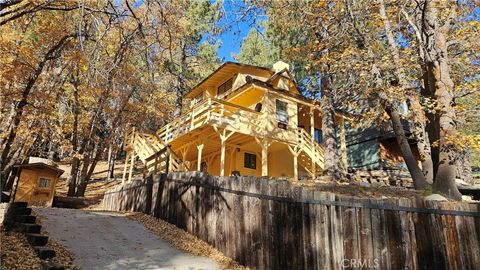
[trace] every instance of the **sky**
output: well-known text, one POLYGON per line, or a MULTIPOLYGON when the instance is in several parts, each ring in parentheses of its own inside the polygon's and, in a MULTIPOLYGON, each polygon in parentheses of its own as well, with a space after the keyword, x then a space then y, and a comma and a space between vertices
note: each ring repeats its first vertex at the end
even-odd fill
POLYGON ((257 10, 249 12, 245 12, 246 7, 243 1, 235 0, 225 0, 223 6, 225 13, 224 19, 220 22, 222 26, 226 27, 226 31, 219 37, 222 43, 222 44, 218 51, 218 56, 224 60, 222 61, 234 61, 232 54, 239 54, 242 41, 247 35, 252 27, 258 27, 257 21, 266 19, 266 15, 262 15, 261 11, 257 10))

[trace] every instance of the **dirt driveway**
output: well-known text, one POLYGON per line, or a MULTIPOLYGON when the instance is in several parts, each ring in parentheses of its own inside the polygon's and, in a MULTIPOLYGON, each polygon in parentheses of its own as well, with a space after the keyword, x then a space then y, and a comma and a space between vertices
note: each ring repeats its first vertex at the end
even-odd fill
POLYGON ((74 253, 75 257, 75 264, 82 269, 210 269, 218 269, 218 265, 208 258, 195 256, 176 249, 150 232, 141 224, 127 218, 121 214, 109 212, 93 212, 73 209, 51 208, 35 208, 34 211, 41 215, 43 228, 48 232, 49 236, 74 253))

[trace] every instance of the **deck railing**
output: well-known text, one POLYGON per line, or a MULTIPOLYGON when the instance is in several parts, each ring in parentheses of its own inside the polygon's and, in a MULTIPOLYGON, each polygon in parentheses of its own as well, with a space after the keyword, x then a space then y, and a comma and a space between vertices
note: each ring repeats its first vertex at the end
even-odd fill
POLYGON ((168 143, 186 133, 192 130, 200 127, 208 123, 210 124, 214 124, 220 127, 228 127, 242 133, 245 133, 249 135, 259 135, 264 129, 265 125, 260 116, 260 113, 245 107, 214 98, 209 98, 197 104, 191 109, 157 131, 157 135, 163 142, 168 143))
POLYGON ((324 160, 323 158, 324 154, 324 151, 322 147, 313 139, 311 135, 307 133, 305 129, 301 128, 298 128, 298 133, 297 131, 298 139, 298 143, 303 149, 310 157, 314 157, 316 163, 318 163, 322 168, 324 160))

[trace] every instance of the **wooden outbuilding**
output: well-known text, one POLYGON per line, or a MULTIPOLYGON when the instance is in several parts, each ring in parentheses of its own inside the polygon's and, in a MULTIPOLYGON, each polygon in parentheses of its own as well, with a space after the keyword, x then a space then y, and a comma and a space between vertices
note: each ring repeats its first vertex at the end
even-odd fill
POLYGON ((26 202, 30 205, 43 206, 52 206, 55 193, 55 188, 59 177, 64 171, 54 166, 40 162, 34 163, 15 165, 14 167, 17 177, 13 199, 14 202, 26 202))

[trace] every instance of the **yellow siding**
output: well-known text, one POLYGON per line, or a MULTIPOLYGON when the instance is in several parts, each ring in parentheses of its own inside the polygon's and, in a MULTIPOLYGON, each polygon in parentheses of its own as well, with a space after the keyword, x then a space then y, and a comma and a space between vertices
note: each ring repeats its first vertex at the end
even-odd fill
POLYGON ((54 196, 57 179, 57 173, 50 170, 42 169, 28 169, 22 168, 21 173, 19 179, 18 186, 15 198, 15 201, 26 202, 31 205, 48 206, 52 205, 54 196), (40 177, 52 179, 51 185, 49 189, 42 189, 38 187, 38 182, 40 177))
MULTIPOLYGON (((201 162, 197 162, 199 153, 203 162, 207 163, 209 173, 215 175, 231 175, 233 171, 239 171, 241 175, 280 177, 314 177, 319 175, 323 168, 323 149, 314 141, 312 123, 316 129, 321 127, 321 115, 318 104, 292 95, 298 93, 294 82, 286 77, 291 76, 286 72, 272 76, 276 72, 289 67, 284 63, 277 63, 275 71, 252 67, 238 66, 230 64, 218 70, 201 83, 188 94, 188 98, 194 97, 204 91, 203 101, 198 103, 180 117, 160 129, 157 133, 163 147, 171 144, 173 152, 178 154, 177 158, 184 163, 194 164, 185 169, 196 170, 201 162), (277 99, 287 104, 288 121, 285 129, 279 127, 276 111, 277 107, 277 99), (251 169, 244 167, 244 152, 256 154, 256 169, 251 169), (221 97, 217 97, 217 87, 234 76, 231 90, 227 90, 221 97), (273 77, 269 82, 274 88, 255 82, 247 87, 243 87, 247 82, 247 76, 264 82, 273 77), (224 164, 220 164, 222 144, 225 148, 224 164), (258 112, 253 111, 258 103, 262 103, 262 110, 258 112), (203 145, 200 153, 195 145, 203 145), (268 159, 262 158, 262 153, 266 153, 268 159), (311 111, 315 116, 311 117, 311 111)), ((183 166, 178 170, 185 170, 183 166)))

